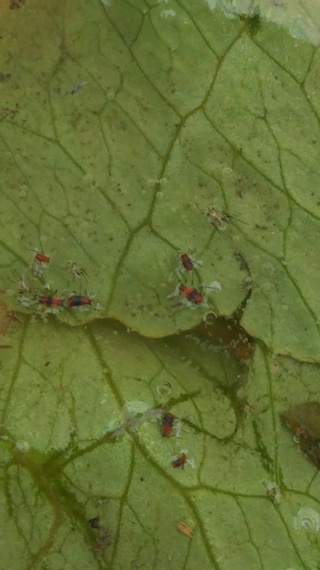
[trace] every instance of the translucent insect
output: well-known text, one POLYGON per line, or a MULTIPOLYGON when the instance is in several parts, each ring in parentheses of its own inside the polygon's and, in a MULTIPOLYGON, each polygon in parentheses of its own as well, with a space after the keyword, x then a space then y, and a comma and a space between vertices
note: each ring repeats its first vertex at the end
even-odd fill
POLYGON ((40 279, 43 277, 44 273, 44 268, 42 264, 36 261, 34 261, 32 265, 32 274, 36 277, 40 279))
POLYGON ((70 93, 73 95, 74 94, 80 90, 81 88, 87 84, 87 81, 83 82, 79 84, 78 84, 72 89, 70 93))
POLYGON ((226 228, 226 224, 230 222, 230 220, 234 218, 234 216, 223 211, 220 212, 211 206, 210 206, 207 211, 207 216, 210 220, 210 221, 215 227, 221 231, 225 229, 226 228))
POLYGON ((281 493, 279 485, 275 482, 273 481, 269 481, 266 488, 266 493, 267 497, 269 497, 272 502, 276 504, 280 504, 281 498, 281 493))
POLYGON ((38 301, 37 297, 30 294, 31 295, 23 295, 21 292, 17 298, 18 303, 25 307, 29 309, 36 305, 37 305, 38 301))
POLYGON ((75 279, 77 279, 83 277, 88 281, 87 278, 87 274, 86 270, 77 265, 76 263, 70 260, 68 260, 67 263, 68 267, 72 273, 75 279))
POLYGON ((177 529, 182 533, 186 535, 187 537, 192 538, 193 536, 193 530, 185 523, 181 521, 177 524, 177 529))
MULTIPOLYGON (((220 231, 225 230, 228 223, 232 220, 241 221, 238 217, 223 210, 221 212, 212 206, 208 206, 206 214, 211 223, 220 231)), ((202 210, 197 206, 200 211, 202 210)), ((246 223, 245 221, 241 223, 246 223)))
POLYGON ((24 276, 19 275, 19 274, 16 270, 12 270, 12 273, 14 278, 18 285, 18 290, 20 294, 25 293, 29 293, 31 292, 31 288, 29 283, 26 280, 24 276))

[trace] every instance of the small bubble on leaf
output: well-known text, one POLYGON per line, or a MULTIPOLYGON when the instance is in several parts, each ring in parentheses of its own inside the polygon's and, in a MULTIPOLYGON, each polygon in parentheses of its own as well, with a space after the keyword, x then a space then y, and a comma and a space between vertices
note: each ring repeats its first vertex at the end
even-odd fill
POLYGON ((310 532, 318 532, 320 529, 320 517, 319 513, 315 510, 311 508, 300 508, 297 514, 293 519, 293 525, 296 530, 301 529, 310 532))
POLYGON ((233 170, 229 167, 227 167, 223 169, 222 173, 224 178, 232 179, 230 178, 232 178, 234 173, 233 174, 233 170))
POLYGON ((172 386, 169 382, 165 381, 159 384, 156 389, 158 394, 161 396, 167 396, 171 394, 172 390, 172 386))

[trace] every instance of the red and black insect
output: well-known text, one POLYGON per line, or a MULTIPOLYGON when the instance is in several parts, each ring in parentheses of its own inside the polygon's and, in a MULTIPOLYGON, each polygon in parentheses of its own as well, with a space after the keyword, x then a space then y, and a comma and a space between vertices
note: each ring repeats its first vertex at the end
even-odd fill
POLYGON ((172 431, 173 425, 173 423, 175 418, 173 414, 169 412, 162 414, 161 436, 166 437, 170 437, 172 431))
POLYGON ((187 457, 185 453, 181 453, 183 454, 178 458, 171 463, 173 464, 171 464, 173 468, 177 468, 182 466, 183 467, 187 460, 187 457))
POLYGON ((74 296, 70 296, 67 300, 67 306, 70 308, 78 307, 79 306, 92 305, 92 301, 89 297, 77 295, 72 295, 74 296))
POLYGON ((189 287, 183 284, 180 284, 179 289, 180 294, 184 297, 190 302, 194 304, 199 305, 203 302, 203 295, 197 290, 195 288, 189 287))
POLYGON ((40 253, 36 253, 34 256, 34 259, 39 262, 42 263, 49 263, 50 261, 50 257, 44 254, 40 253))
POLYGON ((188 254, 187 253, 183 253, 180 257, 182 263, 186 271, 192 271, 194 266, 192 261, 188 254))
POLYGON ((43 296, 39 298, 39 301, 40 303, 49 307, 54 306, 63 306, 64 304, 64 300, 50 295, 46 296, 43 296))

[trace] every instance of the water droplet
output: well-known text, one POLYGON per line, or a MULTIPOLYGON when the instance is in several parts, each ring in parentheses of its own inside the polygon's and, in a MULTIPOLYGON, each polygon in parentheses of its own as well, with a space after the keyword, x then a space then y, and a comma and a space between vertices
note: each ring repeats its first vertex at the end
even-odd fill
POLYGON ((160 17, 165 18, 170 18, 175 17, 176 13, 174 10, 170 9, 168 10, 162 10, 160 13, 160 17))
POLYGON ((309 508, 300 508, 297 514, 293 519, 293 524, 295 529, 302 529, 309 532, 318 532, 320 529, 320 516, 318 512, 313 509, 309 508))
POLYGON ((222 172, 224 178, 230 179, 232 178, 234 174, 232 169, 229 167, 225 167, 222 172))
POLYGON ((206 323, 210 324, 214 323, 217 317, 217 316, 213 311, 209 311, 204 314, 203 319, 206 323))
POLYGON ((164 381, 159 384, 156 389, 158 394, 161 396, 167 396, 171 394, 172 390, 172 385, 168 382, 164 381))

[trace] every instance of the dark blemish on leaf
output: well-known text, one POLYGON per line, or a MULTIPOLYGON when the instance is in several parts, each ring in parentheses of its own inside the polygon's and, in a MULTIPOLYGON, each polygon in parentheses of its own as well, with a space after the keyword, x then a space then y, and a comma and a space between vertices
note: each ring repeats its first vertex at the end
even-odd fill
POLYGON ((25 6, 25 0, 10 0, 10 6, 9 4, 10 9, 18 9, 23 6, 25 6))
POLYGON ((292 431, 297 438, 300 449, 315 466, 316 468, 320 470, 320 402, 315 401, 298 404, 281 413, 280 416, 282 423, 292 431))
POLYGON ((2 83, 10 79, 11 78, 11 74, 9 73, 4 73, 0 72, 0 83, 2 83))
POLYGON ((240 20, 244 21, 246 31, 248 32, 250 36, 254 36, 259 30, 261 26, 261 15, 258 7, 253 11, 252 15, 244 14, 240 14, 240 20))
POLYGON ((99 516, 93 518, 88 520, 88 522, 91 527, 92 528, 97 529, 101 528, 101 525, 99 520, 99 516))
POLYGON ((17 103, 15 109, 11 109, 7 107, 1 108, 0 109, 0 120, 3 121, 7 119, 13 119, 18 111, 19 110, 18 105, 17 103))

